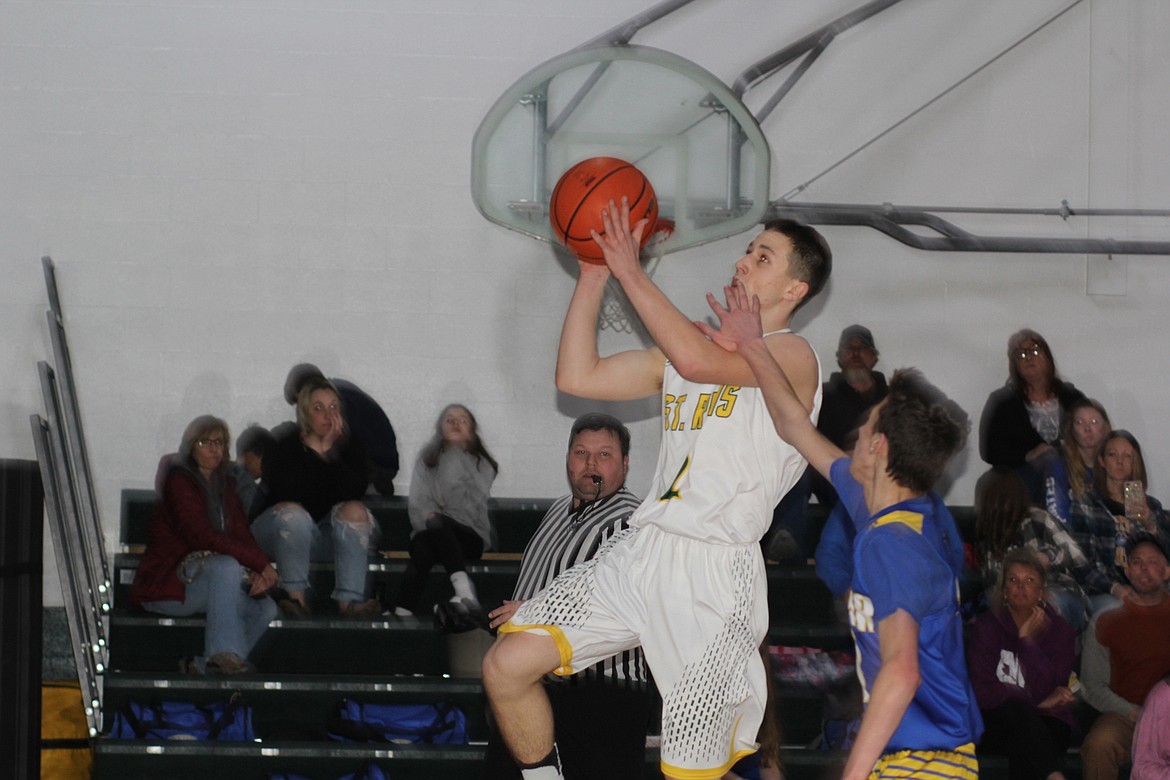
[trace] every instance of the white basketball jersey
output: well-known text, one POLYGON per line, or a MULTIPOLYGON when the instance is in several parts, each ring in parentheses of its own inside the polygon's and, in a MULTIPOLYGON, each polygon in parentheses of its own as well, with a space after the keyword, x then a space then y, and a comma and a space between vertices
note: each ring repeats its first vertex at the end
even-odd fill
MULTIPOLYGON (((683 379, 668 361, 665 368, 663 386, 663 435, 655 478, 644 501, 631 518, 631 526, 656 526, 667 532, 719 544, 757 544, 770 526, 774 507, 802 475, 807 464, 804 458, 777 434, 760 389, 753 387, 694 384, 683 379)), ((820 361, 811 419, 815 422, 819 414, 821 402, 820 361)))

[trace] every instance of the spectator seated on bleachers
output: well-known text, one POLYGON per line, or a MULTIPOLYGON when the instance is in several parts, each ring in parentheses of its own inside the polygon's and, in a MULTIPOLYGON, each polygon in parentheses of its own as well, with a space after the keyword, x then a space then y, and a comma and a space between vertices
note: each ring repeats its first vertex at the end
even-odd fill
MULTIPOLYGON (((822 388, 822 405, 816 428, 830 441, 846 452, 851 451, 857 430, 864 421, 870 409, 888 395, 887 380, 882 372, 874 370, 880 356, 871 331, 863 325, 856 324, 846 327, 840 334, 836 358, 840 370, 832 373, 822 388)), ((819 501, 830 508, 837 503, 837 495, 829 482, 813 471, 812 488, 819 501)))
POLYGON ((1007 754, 1012 778, 1063 778, 1064 758, 1070 742, 1073 724, 1072 705, 1076 698, 1068 686, 1075 663, 1076 630, 1045 602, 1045 567, 1033 550, 1020 546, 1007 552, 998 568, 1000 573, 988 610, 974 619, 968 656, 970 676, 985 727, 980 747, 989 752, 1007 754))
POLYGON ((1023 478, 1034 503, 1044 505, 1044 477, 1049 459, 1055 458, 1059 444, 1063 417, 1072 403, 1084 397, 1083 393, 1058 377, 1050 348, 1042 336, 1033 330, 1025 329, 1012 334, 1008 342, 1009 377, 1006 384, 989 395, 980 420, 979 448, 982 459, 993 467, 1002 466, 1017 470, 1023 478))
MULTIPOLYGON (((841 331, 836 355, 839 371, 833 372, 822 387, 822 404, 816 428, 831 442, 846 452, 851 452, 856 438, 856 433, 871 408, 888 396, 886 376, 874 369, 879 355, 871 330, 855 323, 841 331)), ((838 503, 838 496, 831 483, 809 467, 798 482, 784 497, 774 511, 772 525, 762 541, 764 553, 768 559, 803 564, 818 544, 816 529, 808 527, 806 508, 811 493, 829 514, 838 503)))
MULTIPOLYGON (((1100 713, 1085 737, 1081 747, 1085 780, 1116 780, 1122 767, 1129 763, 1136 722, 1142 714, 1142 705, 1154 685, 1170 671, 1170 597, 1165 589, 1170 572, 1166 548, 1159 537, 1147 532, 1131 536, 1126 546, 1128 553, 1126 571, 1131 587, 1121 606, 1096 614, 1085 634, 1081 676, 1085 701, 1100 713)), ((1166 723, 1157 725, 1165 734, 1166 723)))
POLYGON ((1031 505, 1024 483, 1014 471, 1002 468, 991 470, 981 477, 976 487, 976 537, 974 543, 976 564, 981 572, 985 589, 990 592, 1001 579, 1001 560, 1013 548, 1024 547, 1034 551, 1045 569, 1047 601, 1079 632, 1087 623, 1087 599, 1080 583, 1088 580, 1090 573, 1089 562, 1085 554, 1064 527, 1044 509, 1031 505))
POLYGON ((1125 577, 1126 556, 1125 538, 1135 531, 1145 531, 1157 534, 1164 544, 1170 544, 1170 519, 1157 500, 1145 493, 1146 471, 1140 445, 1132 433, 1119 429, 1111 432, 1103 442, 1094 475, 1093 488, 1072 504, 1069 531, 1088 557, 1091 569, 1084 586, 1089 598, 1091 614, 1117 605, 1132 591, 1125 577), (1132 484, 1128 488, 1130 495, 1127 500, 1127 483, 1139 483, 1140 491, 1132 484))
POLYGON ((1129 780, 1164 780, 1170 776, 1170 729, 1166 728, 1170 720, 1170 676, 1157 683, 1147 696, 1135 728, 1132 750, 1132 766, 1129 780))
POLYGON ((376 545, 377 525, 362 499, 367 485, 365 450, 360 441, 351 435, 343 423, 339 395, 327 379, 317 377, 303 383, 297 402, 297 428, 278 438, 263 465, 263 480, 268 486, 272 505, 253 521, 252 529, 259 544, 274 558, 289 598, 281 601, 281 610, 290 617, 304 616, 310 610, 307 592, 310 561, 331 561, 335 567, 335 585, 332 596, 342 616, 369 617, 381 615, 381 607, 376 599, 367 599, 368 554, 376 545))
POLYGON ((436 422, 434 435, 421 452, 413 472, 410 488, 409 511, 411 524, 410 561, 394 611, 400 617, 412 616, 418 608, 429 570, 437 563, 441 563, 449 575, 454 594, 449 603, 436 606, 436 615, 442 624, 453 619, 460 623, 469 617, 480 622, 485 622, 475 588, 466 570, 466 561, 480 559, 484 551, 492 549, 492 530, 488 510, 491 486, 498 472, 498 465, 481 441, 475 416, 463 405, 451 404, 443 409, 436 422))
MULTIPOLYGON (((331 378, 330 381, 341 399, 343 420, 350 433, 360 440, 365 448, 367 477, 368 481, 380 495, 394 496, 393 481, 399 470, 399 459, 395 432, 385 412, 376 400, 354 383, 340 378, 331 378)), ((289 405, 296 405, 300 389, 307 380, 315 378, 325 379, 324 375, 317 366, 307 363, 295 365, 288 373, 284 388, 284 397, 289 405)))
POLYGON ((1086 398, 1071 404, 1063 422, 1064 429, 1058 458, 1048 459, 1044 485, 1044 505, 1048 512, 1063 524, 1067 526, 1070 521, 1072 502, 1081 498, 1093 484, 1093 475, 1102 442, 1111 430, 1111 423, 1103 406, 1096 400, 1086 398))
POLYGON ((263 480, 263 462, 275 444, 275 438, 268 430, 256 424, 250 424, 237 438, 237 459, 228 465, 228 472, 236 482, 236 489, 249 520, 255 519, 270 503, 268 486, 263 480))
POLYGON ((194 419, 185 429, 178 452, 160 463, 158 478, 159 499, 150 518, 149 540, 135 576, 130 603, 151 612, 175 617, 206 613, 203 655, 182 662, 183 671, 231 674, 254 670, 248 656, 278 611, 267 594, 279 581, 270 559, 254 540, 232 478, 226 474, 230 448, 230 432, 225 421, 206 415, 194 419))

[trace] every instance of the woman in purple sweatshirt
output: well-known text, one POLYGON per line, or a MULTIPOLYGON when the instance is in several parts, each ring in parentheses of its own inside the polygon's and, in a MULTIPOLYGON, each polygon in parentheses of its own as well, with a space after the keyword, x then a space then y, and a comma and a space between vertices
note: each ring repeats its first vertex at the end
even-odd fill
POLYGON ((1063 778, 1063 758, 1068 748, 1073 723, 1071 706, 1076 698, 1069 687, 1075 661, 1075 631, 1057 612, 1043 601, 1046 579, 1044 565, 1029 548, 1013 548, 1005 554, 998 585, 990 600, 991 608, 976 619, 972 630, 969 659, 971 682, 986 725, 981 747, 989 752, 1008 755, 1011 779, 1063 778))

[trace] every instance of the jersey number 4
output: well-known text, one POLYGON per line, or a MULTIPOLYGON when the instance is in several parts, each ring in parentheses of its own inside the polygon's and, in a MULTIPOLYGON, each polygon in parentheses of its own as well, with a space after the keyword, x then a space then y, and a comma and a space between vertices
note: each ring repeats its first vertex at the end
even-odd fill
POLYGON ((688 470, 691 462, 689 455, 684 461, 676 476, 670 486, 658 500, 665 501, 681 498, 681 492, 679 488, 679 484, 688 470))

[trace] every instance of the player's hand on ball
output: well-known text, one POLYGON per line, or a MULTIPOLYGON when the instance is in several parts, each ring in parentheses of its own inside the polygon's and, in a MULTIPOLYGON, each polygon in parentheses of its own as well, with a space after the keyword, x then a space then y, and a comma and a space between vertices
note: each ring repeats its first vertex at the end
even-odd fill
POLYGON ((602 251, 606 265, 619 281, 624 274, 639 269, 639 254, 642 235, 647 226, 647 219, 641 219, 631 227, 630 222, 630 210, 628 200, 623 195, 620 206, 612 199, 602 211, 602 218, 604 233, 600 234, 595 230, 591 230, 591 236, 602 251))

